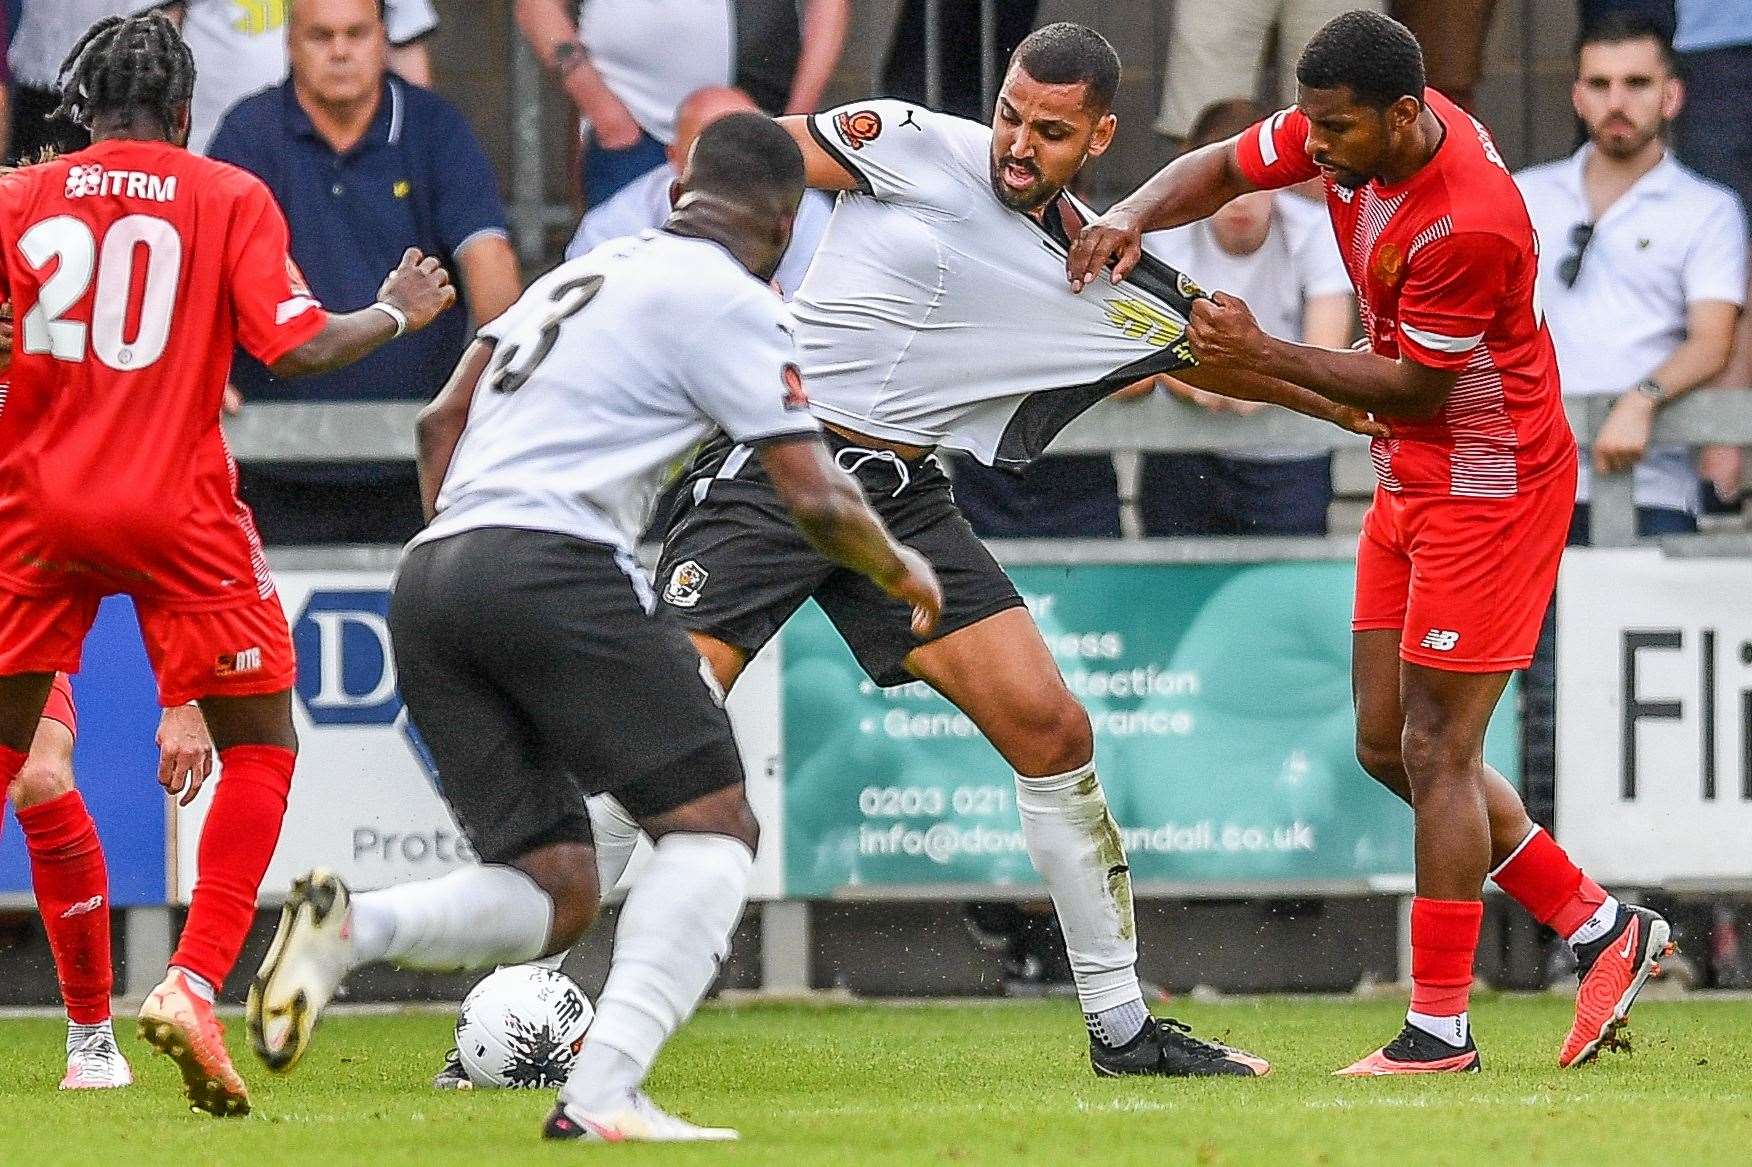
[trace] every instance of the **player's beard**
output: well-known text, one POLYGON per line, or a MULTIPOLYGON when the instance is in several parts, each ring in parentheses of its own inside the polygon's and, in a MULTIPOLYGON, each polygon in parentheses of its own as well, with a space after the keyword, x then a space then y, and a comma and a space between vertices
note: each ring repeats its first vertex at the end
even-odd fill
POLYGON ((1052 200, 1059 193, 1059 189, 1048 184, 1038 168, 1032 164, 1005 157, 994 160, 989 176, 990 185, 995 197, 1008 209, 1023 214, 1031 213, 1052 200), (1003 181, 1003 168, 1008 165, 1018 165, 1028 170, 1034 177, 1033 183, 1022 191, 1012 188, 1003 181))

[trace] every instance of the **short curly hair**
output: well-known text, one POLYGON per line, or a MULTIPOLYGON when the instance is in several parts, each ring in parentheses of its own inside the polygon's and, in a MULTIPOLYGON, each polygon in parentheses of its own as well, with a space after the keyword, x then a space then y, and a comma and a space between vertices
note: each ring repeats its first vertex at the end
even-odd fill
POLYGON ((1302 86, 1313 89, 1349 88, 1357 102, 1382 110, 1408 95, 1422 102, 1426 81, 1423 54, 1417 40, 1405 25, 1379 12, 1359 9, 1340 14, 1317 32, 1301 54, 1296 67, 1296 78, 1302 86))

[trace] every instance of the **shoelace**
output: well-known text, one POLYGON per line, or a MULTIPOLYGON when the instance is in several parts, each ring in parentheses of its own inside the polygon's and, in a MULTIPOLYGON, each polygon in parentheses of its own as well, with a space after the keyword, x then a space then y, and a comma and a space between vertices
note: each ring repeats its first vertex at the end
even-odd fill
POLYGON ((106 1071, 114 1069, 117 1061, 120 1057, 120 1052, 114 1041, 102 1034, 91 1034, 70 1053, 69 1060, 77 1059, 82 1068, 92 1063, 96 1063, 98 1068, 106 1071))
POLYGON ((1228 1047, 1193 1036, 1189 1025, 1169 1017, 1160 1017, 1156 1019, 1159 1030, 1165 1031, 1162 1036, 1171 1040, 1176 1044, 1207 1057, 1218 1058, 1226 1057, 1233 1051, 1228 1047))
POLYGON ((889 497, 896 497, 910 486, 910 470, 906 462, 892 451, 848 446, 839 450, 835 457, 836 465, 848 474, 854 474, 869 461, 880 461, 889 464, 897 474, 898 484, 889 497), (846 455, 853 455, 848 466, 846 455))

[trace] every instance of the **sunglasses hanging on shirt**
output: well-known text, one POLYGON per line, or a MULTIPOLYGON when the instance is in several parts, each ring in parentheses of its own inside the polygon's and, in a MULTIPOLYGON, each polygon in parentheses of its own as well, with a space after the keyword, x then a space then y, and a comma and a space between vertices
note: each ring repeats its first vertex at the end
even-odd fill
POLYGON ((1579 223, 1573 226, 1569 234, 1569 242, 1572 249, 1560 262, 1557 271, 1560 279, 1566 288, 1573 288, 1578 280, 1584 256, 1595 234, 1595 225, 1591 223, 1579 223))

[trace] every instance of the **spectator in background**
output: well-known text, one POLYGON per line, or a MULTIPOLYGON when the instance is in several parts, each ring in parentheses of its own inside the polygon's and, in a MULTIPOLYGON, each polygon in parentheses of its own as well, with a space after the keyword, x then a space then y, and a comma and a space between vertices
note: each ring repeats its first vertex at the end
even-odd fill
MULTIPOLYGON (((708 124, 729 113, 756 110, 753 100, 739 89, 717 86, 696 91, 682 102, 675 113, 675 138, 666 151, 668 165, 653 170, 622 189, 600 206, 587 210, 564 254, 568 260, 581 256, 607 240, 661 227, 673 209, 671 190, 683 170, 695 139, 708 124)), ((790 243, 773 280, 785 300, 790 301, 809 266, 832 211, 832 198, 822 191, 806 190, 800 203, 790 243)))
POLYGON ((1694 531, 1698 477, 1688 449, 1648 446, 1654 417, 1663 404, 1715 378, 1727 364, 1747 284, 1747 223, 1735 194, 1680 165, 1667 148, 1666 133, 1686 98, 1670 46, 1658 25, 1644 17, 1619 12, 1582 32, 1572 99, 1589 139, 1572 157, 1525 170, 1516 176, 1540 240, 1541 293, 1568 395, 1613 395, 1617 399, 1593 450, 1583 450, 1573 542, 1586 543, 1590 471, 1635 470, 1639 526, 1644 535, 1694 531))
POLYGON ((20 0, 5 0, 0 6, 0 162, 11 158, 9 147, 11 132, 11 100, 12 80, 7 59, 13 30, 21 7, 20 0))
MULTIPOLYGON (((233 382, 246 401, 428 399, 442 386, 476 326, 501 314, 519 295, 520 281, 494 174, 461 113, 443 99, 387 73, 388 40, 376 0, 295 0, 289 13, 289 81, 240 102, 223 120, 210 145, 210 156, 248 169, 265 181, 285 211, 291 228, 291 252, 318 297, 332 305, 367 303, 374 299, 381 276, 411 246, 443 261, 460 288, 460 301, 422 332, 402 337, 345 370, 284 384, 242 353, 234 365, 233 382)), ((403 542, 423 526, 413 464, 299 464, 248 464, 241 471, 242 494, 254 510, 265 541, 272 543, 403 542)))
POLYGON ((583 188, 586 206, 598 206, 633 180, 666 163, 665 147, 674 140, 674 110, 688 94, 710 86, 735 85, 751 95, 761 109, 773 115, 814 111, 838 63, 850 19, 849 0, 582 0, 516 0, 516 19, 537 58, 553 72, 582 115, 588 137, 583 158, 583 188))
MULTIPOLYGON (((188 149, 203 154, 223 115, 240 100, 284 80, 287 72, 286 17, 293 0, 173 0, 162 9, 179 29, 195 60, 197 81, 192 107, 188 149)), ((389 69, 405 80, 430 87, 431 67, 425 39, 439 24, 430 0, 384 0, 379 7, 389 37, 389 69)))
MULTIPOLYGON (((1326 348, 1344 348, 1353 334, 1354 294, 1324 208, 1296 195, 1260 191, 1237 198, 1208 219, 1145 236, 1152 252, 1208 289, 1226 291, 1248 302, 1266 333, 1326 348)), ((1325 450, 1287 450, 1236 457, 1208 454, 1152 454, 1144 458, 1136 503, 1146 535, 1325 535, 1332 492, 1331 454, 1325 450)), ((1193 124, 1190 145, 1194 148, 1230 138, 1260 121, 1265 112, 1252 100, 1232 99, 1207 106, 1193 124)), ((1160 379, 1174 395, 1213 410, 1253 414, 1264 406, 1221 398, 1167 378, 1160 379)))
MULTIPOLYGON (((978 0, 951 0, 941 5, 938 33, 941 50, 941 111, 978 121, 988 120, 992 112, 981 89, 983 72, 980 66, 980 5, 978 0)), ((927 106, 926 0, 903 0, 882 69, 881 94, 927 106)), ((1010 59, 1023 39, 1034 29, 1039 0, 1009 0, 994 6, 996 42, 990 73, 1000 81, 1010 59)))
POLYGON ((1483 53, 1497 0, 1392 0, 1389 13, 1412 30, 1423 49, 1426 67, 1426 82, 1468 111, 1474 107, 1476 87, 1483 73, 1483 53))
POLYGON ((164 0, 23 0, 23 4, 10 4, 6 15, 17 18, 6 54, 13 84, 10 96, 11 127, 8 160, 32 162, 45 148, 64 153, 83 148, 91 142, 88 132, 63 118, 49 119, 62 101, 56 78, 67 55, 92 24, 107 17, 132 15, 159 7, 164 0))
POLYGON ((1277 101, 1288 104, 1296 95, 1294 67, 1303 47, 1322 26, 1344 11, 1365 7, 1380 10, 1380 0, 1228 0, 1214 5, 1206 0, 1175 0, 1164 74, 1162 104, 1155 131, 1171 140, 1176 154, 1187 139, 1199 114, 1218 101, 1236 94, 1259 97, 1262 64, 1269 38, 1276 30, 1277 101))
MULTIPOLYGON (((1676 149, 1681 160, 1703 176, 1735 190, 1746 207, 1752 207, 1752 129, 1746 113, 1746 95, 1752 91, 1752 0, 1677 0, 1675 44, 1687 95, 1676 124, 1676 149)), ((1710 447, 1702 452, 1702 467, 1707 486, 1703 500, 1708 510, 1733 511, 1742 503, 1742 451, 1735 447, 1710 447)), ((1741 318, 1735 352, 1724 381, 1742 387, 1752 384, 1752 317, 1741 318)))

